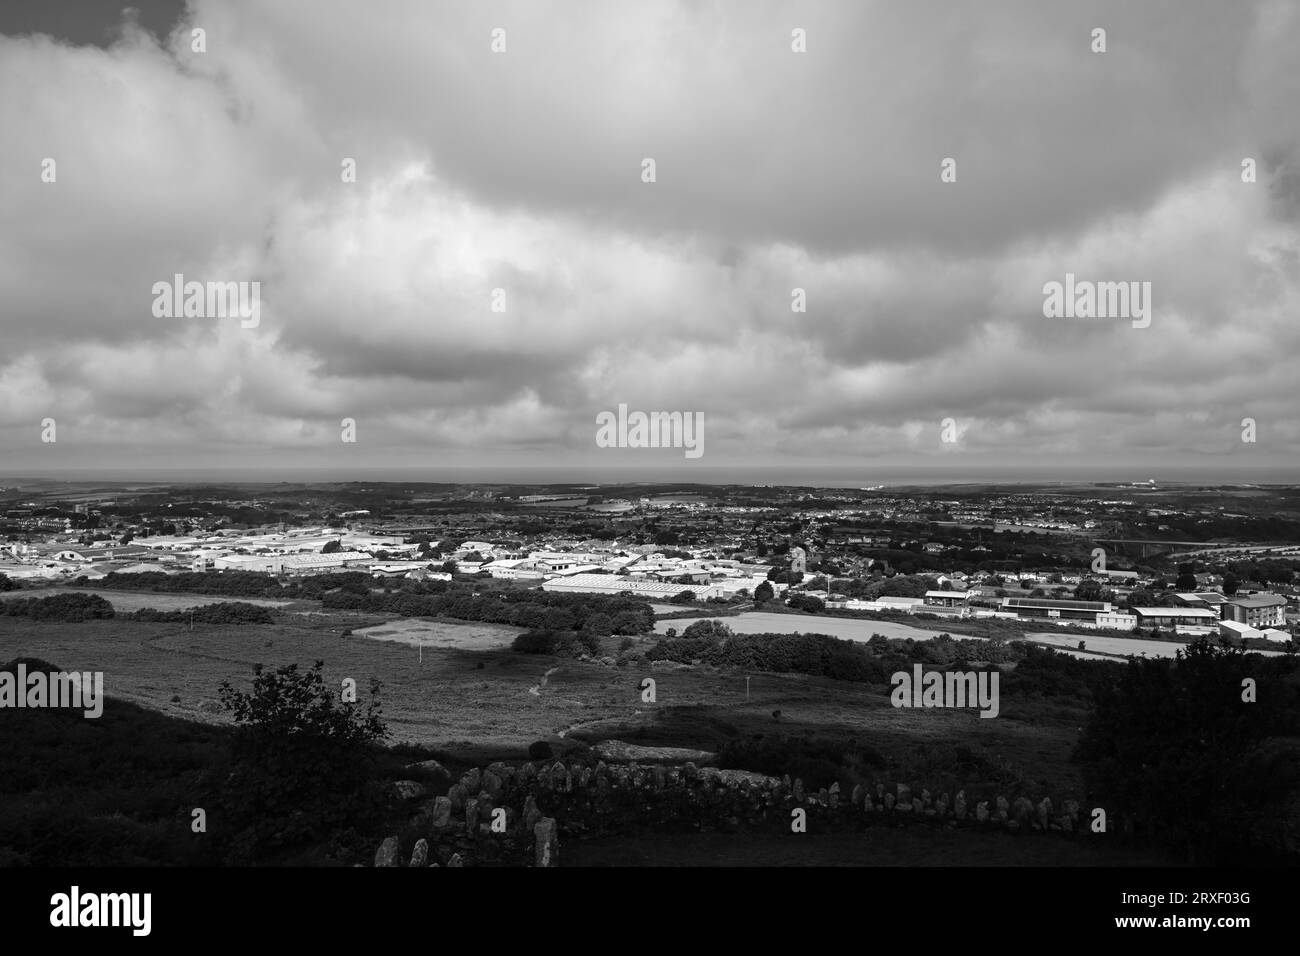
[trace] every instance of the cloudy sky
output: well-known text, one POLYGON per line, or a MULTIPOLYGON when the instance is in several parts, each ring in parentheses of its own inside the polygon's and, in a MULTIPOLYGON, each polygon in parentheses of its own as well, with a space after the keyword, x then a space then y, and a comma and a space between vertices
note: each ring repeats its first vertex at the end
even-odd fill
POLYGON ((1296 383, 1300 315, 1300 5, 1284 0, 1197 2, 667 2, 197 1, 126 8, 12 1, 0 12, 0 475, 80 469, 242 468, 657 467, 689 479, 698 468, 946 468, 959 477, 989 467, 1213 468, 1242 478, 1300 461, 1296 383), (703 413, 705 451, 597 448, 596 415, 619 407, 703 413), (1151 321, 1044 317, 1044 285, 1069 273, 1081 280, 1151 282, 1151 321), (189 281, 260 281, 260 324, 244 329, 237 317, 156 317, 153 286, 180 273, 189 281), (941 161, 956 160, 956 182, 941 182, 941 161), (807 312, 792 312, 793 288, 806 290, 807 312), (57 442, 41 442, 44 419, 55 419, 57 442), (1242 159, 1255 159, 1256 183, 1243 182, 1242 159), (342 442, 342 419, 354 419, 356 442, 342 442), (791 50, 794 29, 806 31, 806 53, 791 50), (656 182, 642 182, 643 159, 654 158, 656 182), (492 311, 493 289, 505 289, 505 312, 492 311))

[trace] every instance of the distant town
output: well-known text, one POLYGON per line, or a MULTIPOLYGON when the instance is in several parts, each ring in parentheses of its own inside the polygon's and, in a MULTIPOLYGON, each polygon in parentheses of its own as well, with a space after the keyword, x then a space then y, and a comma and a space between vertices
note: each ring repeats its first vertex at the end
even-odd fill
POLYGON ((666 602, 777 607, 835 616, 919 615, 957 621, 987 618, 1176 639, 1212 637, 1236 643, 1288 644, 1300 609, 1300 504, 1292 488, 1167 488, 1152 481, 1068 488, 818 489, 730 486, 247 485, 196 488, 27 482, 0 489, 0 573, 17 586, 36 587, 65 582, 89 583, 147 573, 252 572, 280 578, 359 570, 378 580, 444 581, 479 578, 556 592, 637 596, 666 602))

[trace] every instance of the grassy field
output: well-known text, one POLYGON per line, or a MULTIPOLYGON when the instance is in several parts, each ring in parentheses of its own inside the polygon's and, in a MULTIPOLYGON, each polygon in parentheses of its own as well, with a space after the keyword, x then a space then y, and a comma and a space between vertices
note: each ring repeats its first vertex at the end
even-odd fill
POLYGON ((199 606, 235 601, 259 606, 281 608, 291 605, 318 606, 318 602, 280 600, 182 593, 168 594, 133 591, 120 591, 55 587, 6 592, 0 595, 0 599, 26 598, 41 598, 74 593, 98 595, 112 604, 115 612, 128 613, 149 607, 161 611, 187 610, 199 606))
MULTIPOLYGON (((270 667, 324 660, 328 680, 356 679, 359 690, 378 678, 393 741, 422 744, 463 760, 518 758, 534 740, 623 738, 640 743, 717 749, 728 741, 757 734, 855 741, 882 755, 882 779, 935 780, 956 763, 955 747, 966 748, 987 778, 991 767, 1008 786, 1020 782, 1055 793, 1080 791, 1078 769, 1067 759, 1084 717, 1081 706, 1053 699, 1024 701, 1004 692, 1000 719, 984 720, 971 710, 898 710, 889 705, 887 685, 856 684, 796 674, 752 674, 747 701, 745 675, 711 668, 637 662, 629 666, 515 653, 506 646, 515 629, 479 624, 436 623, 432 628, 446 642, 419 650, 407 642, 342 635, 346 629, 373 626, 381 632, 413 627, 421 622, 400 619, 381 623, 375 615, 334 612, 286 616, 272 625, 194 627, 111 620, 59 625, 0 616, 0 645, 6 658, 28 654, 67 669, 104 671, 106 695, 190 720, 225 721, 217 702, 217 688, 224 679, 246 688, 255 663, 270 667), (649 675, 657 681, 657 702, 642 704, 640 682, 649 675)), ((607 652, 615 653, 617 639, 609 639, 607 652)))
MULTIPOLYGON (((118 700, 211 727, 229 722, 217 702, 217 688, 225 679, 246 690, 255 663, 271 667, 324 660, 327 681, 355 678, 359 691, 378 678, 392 743, 422 744, 451 767, 525 757, 530 743, 547 739, 559 750, 613 737, 647 745, 692 747, 712 751, 759 736, 812 740, 871 755, 858 768, 863 779, 990 796, 994 793, 1085 797, 1079 768, 1068 759, 1086 715, 1082 701, 1058 697, 1024 698, 1003 688, 1000 719, 982 720, 973 709, 901 710, 890 706, 887 685, 860 684, 796 674, 749 674, 717 668, 637 661, 618 666, 587 660, 515 653, 508 644, 518 629, 477 623, 400 619, 353 612, 282 613, 273 625, 194 627, 115 620, 47 624, 0 616, 0 658, 37 657, 61 668, 104 671, 108 718, 118 700), (656 680, 657 702, 642 703, 640 683, 648 675, 656 680), (412 642, 431 634, 422 651, 412 642)), ((650 836, 566 843, 561 856, 564 865, 1138 865, 1159 861, 1053 838, 1034 839, 913 827, 793 841, 779 836, 707 834, 650 836)), ((604 652, 617 655, 620 638, 610 638, 604 652)), ((652 639, 639 639, 632 651, 644 649, 652 639)))

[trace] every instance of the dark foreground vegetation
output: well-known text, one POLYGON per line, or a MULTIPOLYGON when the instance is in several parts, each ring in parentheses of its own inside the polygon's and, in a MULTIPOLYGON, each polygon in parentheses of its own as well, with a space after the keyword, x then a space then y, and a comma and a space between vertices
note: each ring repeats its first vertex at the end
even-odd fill
MULTIPOLYGON (((354 701, 323 681, 319 664, 304 671, 291 664, 220 688, 220 700, 234 725, 212 726, 179 720, 115 699, 96 720, 71 710, 9 709, 0 712, 0 863, 11 865, 262 865, 367 863, 379 840, 411 814, 386 792, 393 781, 406 778, 445 788, 451 779, 409 766, 413 761, 446 755, 418 748, 386 746, 378 685, 356 690, 354 701)), ((1117 662, 1082 661, 1031 645, 952 640, 844 642, 818 635, 729 636, 715 621, 708 626, 655 646, 681 660, 704 660, 726 668, 786 670, 859 683, 886 682, 894 671, 1002 666, 1003 718, 1051 712, 1068 714, 1083 726, 1075 753, 1087 784, 1082 806, 1105 808, 1111 830, 1101 846, 1148 848, 1196 864, 1294 863, 1300 850, 1300 674, 1294 657, 1268 658, 1201 644, 1176 659, 1117 662)), ((784 731, 777 711, 771 733, 721 735, 718 762, 726 767, 801 778, 810 789, 839 783, 843 790, 899 775, 953 790, 970 780, 1008 791, 1023 782, 1012 769, 956 738, 923 765, 893 766, 880 741, 784 731)), ((548 654, 591 631, 523 636, 548 654)), ((700 705, 693 719, 702 728, 728 717, 724 709, 700 705)), ((592 761, 580 743, 569 740, 566 760, 592 761)), ((57 670, 54 664, 27 660, 27 670, 57 670)), ((547 758, 550 746, 538 742, 534 755, 547 758)))

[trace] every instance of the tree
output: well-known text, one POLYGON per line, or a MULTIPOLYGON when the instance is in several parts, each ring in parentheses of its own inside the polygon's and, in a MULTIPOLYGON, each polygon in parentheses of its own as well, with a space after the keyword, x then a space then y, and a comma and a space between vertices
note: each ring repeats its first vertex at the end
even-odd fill
POLYGON ((686 627, 681 636, 688 639, 697 638, 706 638, 719 640, 733 636, 732 629, 719 619, 710 618, 697 621, 686 627))
POLYGON ((367 703, 347 702, 335 687, 325 685, 322 660, 302 672, 295 663, 270 672, 255 664, 252 692, 239 692, 227 681, 219 686, 219 699, 236 721, 233 768, 222 790, 223 808, 237 833, 227 855, 233 860, 248 859, 263 850, 324 837, 332 828, 350 826, 372 815, 380 799, 374 770, 378 744, 389 734, 381 716, 378 681, 371 681, 367 703))
POLYGON ((1222 586, 1223 592, 1225 596, 1232 596, 1237 593, 1240 583, 1240 579, 1235 575, 1230 572, 1224 574, 1222 586))
POLYGON ((1102 589, 1100 583, 1092 579, 1083 579, 1076 588, 1074 594, 1075 600, 1088 601, 1097 601, 1101 599, 1102 589))
POLYGON ((810 595, 804 594, 796 594, 787 600, 787 605, 792 609, 812 613, 818 613, 825 610, 825 605, 823 601, 810 595))
POLYGON ((323 554, 330 554, 340 552, 342 549, 340 540, 337 539, 326 542, 319 553, 323 554))
POLYGON ((774 599, 775 595, 774 589, 771 583, 764 581, 759 584, 754 590, 753 595, 755 603, 765 603, 774 599))
POLYGON ((1136 589, 1130 592, 1126 600, 1127 606, 1131 608, 1136 607, 1148 607, 1153 605, 1155 601, 1155 596, 1151 591, 1144 589, 1136 589))
POLYGON ((1250 861, 1259 848, 1280 854, 1287 842, 1286 828, 1294 825, 1296 801, 1300 796, 1300 688, 1295 682, 1296 662, 1285 658, 1265 659, 1198 640, 1172 659, 1131 659, 1127 666, 1108 675, 1094 691, 1094 708, 1075 753, 1084 765, 1089 790, 1140 832, 1185 852, 1190 862, 1219 865, 1250 861), (1257 682, 1257 701, 1243 705, 1241 688, 1246 676, 1257 682))
POLYGON ((1195 576, 1190 569, 1185 571, 1180 570, 1175 583, 1176 590, 1180 592, 1194 592, 1198 586, 1195 576))

